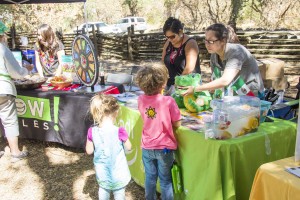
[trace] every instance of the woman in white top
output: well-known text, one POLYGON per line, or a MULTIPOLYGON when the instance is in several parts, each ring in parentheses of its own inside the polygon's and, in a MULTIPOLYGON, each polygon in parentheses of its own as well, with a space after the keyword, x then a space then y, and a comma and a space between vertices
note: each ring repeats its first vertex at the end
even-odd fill
MULTIPOLYGON (((11 78, 18 79, 29 74, 29 71, 33 70, 33 65, 28 65, 24 67, 20 66, 7 46, 7 40, 5 34, 7 27, 0 20, 0 86, 0 116, 1 122, 4 128, 6 138, 7 138, 11 153, 13 163, 28 156, 28 151, 20 151, 18 144, 19 128, 16 108, 15 101, 17 94, 15 86, 11 78)), ((0 151, 0 157, 5 153, 0 151)))

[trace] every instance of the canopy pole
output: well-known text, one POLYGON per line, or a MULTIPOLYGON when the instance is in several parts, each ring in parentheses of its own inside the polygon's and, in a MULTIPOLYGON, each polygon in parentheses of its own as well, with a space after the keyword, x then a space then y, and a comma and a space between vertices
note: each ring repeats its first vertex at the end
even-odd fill
POLYGON ((88 38, 89 36, 88 25, 87 21, 87 17, 86 6, 86 2, 84 2, 84 14, 85 24, 85 28, 88 38))

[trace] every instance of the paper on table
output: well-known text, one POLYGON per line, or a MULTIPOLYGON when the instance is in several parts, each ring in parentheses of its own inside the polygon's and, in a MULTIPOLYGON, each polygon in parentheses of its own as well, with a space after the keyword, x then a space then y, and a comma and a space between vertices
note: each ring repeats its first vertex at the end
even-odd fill
POLYGON ((129 92, 125 92, 127 93, 124 93, 116 95, 114 96, 116 97, 118 101, 125 103, 130 100, 135 99, 137 99, 137 96, 134 94, 129 92))
POLYGON ((294 175, 295 175, 300 178, 300 167, 289 167, 291 168, 286 168, 286 171, 294 175))
POLYGON ((125 91, 136 92, 134 91, 139 91, 142 90, 138 87, 134 86, 126 86, 128 85, 124 86, 125 90, 125 91))

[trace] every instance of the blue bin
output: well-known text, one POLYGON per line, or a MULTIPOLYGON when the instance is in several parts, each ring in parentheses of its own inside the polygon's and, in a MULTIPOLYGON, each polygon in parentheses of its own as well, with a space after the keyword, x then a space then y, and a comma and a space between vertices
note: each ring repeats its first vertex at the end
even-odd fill
POLYGON ((271 106, 271 102, 262 100, 259 102, 261 102, 260 115, 260 123, 263 123, 264 122, 269 110, 271 106))
POLYGON ((35 54, 35 50, 23 50, 22 52, 26 57, 30 63, 34 65, 34 67, 32 71, 33 73, 37 73, 36 65, 35 54))
MULTIPOLYGON (((271 111, 268 112, 268 116, 282 119, 288 120, 293 118, 294 116, 293 117, 293 112, 287 113, 289 112, 291 108, 290 106, 287 106, 282 108, 276 109, 275 109, 271 111)), ((288 102, 284 100, 283 102, 288 102)))

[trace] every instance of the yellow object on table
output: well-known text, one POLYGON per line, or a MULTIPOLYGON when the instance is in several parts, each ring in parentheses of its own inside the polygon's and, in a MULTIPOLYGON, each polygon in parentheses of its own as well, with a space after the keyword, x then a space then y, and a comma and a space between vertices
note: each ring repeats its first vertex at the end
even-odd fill
POLYGON ((268 163, 261 165, 256 173, 255 178, 253 182, 252 188, 250 196, 250 200, 293 200, 300 199, 300 178, 286 171, 286 168, 295 167, 299 167, 300 163, 294 161, 294 157, 287 158, 268 163))

